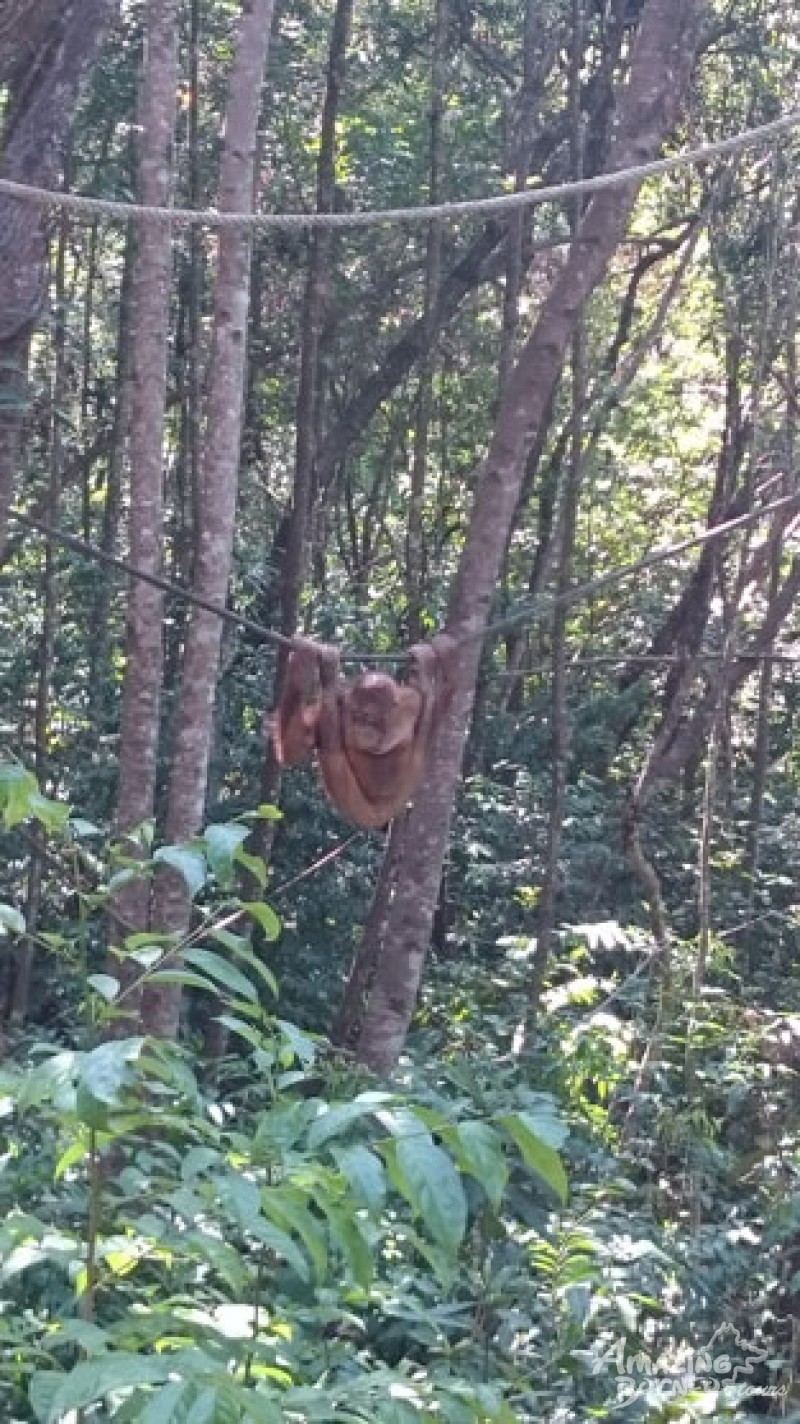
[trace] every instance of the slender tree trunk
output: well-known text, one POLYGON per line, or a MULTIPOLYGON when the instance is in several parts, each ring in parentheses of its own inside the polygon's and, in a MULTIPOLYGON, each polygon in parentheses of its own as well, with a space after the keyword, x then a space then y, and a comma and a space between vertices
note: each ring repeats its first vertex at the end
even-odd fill
MULTIPOLYGON (((13 101, 4 135, 0 175, 33 185, 51 187, 57 179, 80 90, 91 69, 110 24, 119 7, 119 0, 68 0, 42 34, 38 35, 35 51, 26 56, 26 72, 16 71, 17 88, 24 97, 16 108, 13 101), (26 82, 35 73, 35 84, 26 82)), ((25 381, 28 339, 47 293, 47 248, 42 211, 23 201, 0 195, 0 559, 7 537, 7 519, 20 458, 25 408, 25 381)))
MULTIPOLYGON (((167 382, 167 351, 172 263, 171 229, 163 223, 145 223, 140 226, 133 273, 133 316, 131 392, 129 550, 132 564, 147 573, 161 574, 163 555, 163 445, 167 382)), ((123 685, 115 831, 123 837, 154 815, 163 656, 162 635, 164 593, 140 580, 131 580, 128 592, 125 677, 123 685)), ((168 206, 172 192, 173 148, 176 108, 179 0, 149 0, 145 24, 145 44, 140 105, 139 202, 152 206, 168 206)), ((147 928, 150 893, 149 879, 129 881, 115 896, 111 912, 111 944, 121 944, 127 934, 147 928)), ((139 1004, 130 1000, 129 1013, 135 1015, 139 1004)), ((137 841, 131 840, 128 852, 136 855, 137 841)), ((112 971, 121 973, 116 960, 112 971)))
MULTIPOLYGON (((201 479, 201 505, 192 591, 211 603, 225 604, 232 557, 244 390, 251 240, 247 230, 233 226, 220 232, 201 479)), ((166 836, 169 842, 185 841, 202 826, 213 726, 213 709, 223 626, 218 618, 194 605, 187 625, 179 695, 175 715, 175 735, 166 818, 166 836)), ((219 201, 221 211, 249 211, 253 206, 257 128, 273 11, 273 0, 243 0, 226 108, 219 201)), ((191 911, 185 885, 176 872, 165 870, 155 886, 153 918, 159 928, 180 933, 188 926, 191 911)), ((174 1037, 178 1030, 181 998, 179 986, 159 986, 144 993, 141 1019, 146 1030, 162 1037, 174 1037)))
MULTIPOLYGON (((533 959, 529 1013, 531 1022, 536 1017, 555 935, 560 858, 566 802, 568 765, 571 739, 567 693, 568 611, 567 600, 573 582, 575 541, 579 500, 583 476, 583 427, 586 377, 583 323, 579 319, 572 342, 572 407, 570 427, 570 446, 564 492, 561 548, 557 584, 558 601, 553 616, 552 690, 551 694, 552 750, 550 804, 544 874, 538 911, 536 947, 533 959)), ((583 0, 572 0, 572 49, 570 82, 572 115, 572 169, 576 178, 581 176, 583 165, 583 138, 580 105, 580 69, 583 51, 584 12, 583 0)), ((581 206, 579 201, 574 207, 571 220, 574 237, 579 227, 581 206)))
MULTIPOLYGON (((292 505, 284 526, 284 545, 281 566, 281 629, 288 637, 296 631, 307 560, 309 526, 315 482, 316 438, 320 416, 321 382, 320 342, 333 238, 331 229, 317 228, 310 233, 302 314, 300 366, 295 416, 295 459, 292 505)), ((333 212, 335 197, 336 163, 336 130, 352 16, 353 0, 337 0, 329 49, 326 90, 322 111, 316 194, 317 212, 333 212)), ((277 799, 281 774, 269 743, 265 757, 261 791, 262 800, 268 802, 277 799)), ((289 651, 281 646, 277 656, 274 699, 278 703, 284 683, 289 651)), ((273 823, 264 822, 261 828, 261 853, 267 853, 272 836, 273 823)))
MULTIPOLYGON (((441 727, 428 781, 411 813, 403 873, 391 904, 385 941, 392 949, 380 959, 359 1044, 360 1057, 379 1070, 393 1065, 402 1049, 418 992, 449 829, 452 801, 459 773, 485 626, 524 472, 525 462, 587 299, 602 278, 622 236, 638 190, 634 182, 596 195, 588 206, 565 263, 544 300, 538 318, 510 374, 500 402, 495 430, 480 478, 464 551, 451 595, 447 622, 450 631, 468 639, 463 645, 453 709, 441 727)), ((619 95, 617 132, 609 154, 609 169, 627 167, 652 159, 675 116, 691 72, 701 7, 697 0, 645 0, 631 57, 628 82, 619 95)))
POLYGON ((81 438, 85 455, 82 482, 82 535, 85 540, 92 539, 91 506, 91 460, 89 456, 89 421, 91 380, 94 360, 93 341, 93 322, 95 306, 95 286, 98 275, 98 243, 99 225, 97 219, 90 225, 87 257, 81 350, 81 393, 80 400, 81 422, 81 438))
MULTIPOLYGON (((54 287, 53 372, 50 400, 49 440, 50 460, 47 518, 52 526, 59 523, 63 461, 62 424, 67 386, 66 356, 66 289, 65 274, 69 223, 62 217, 55 257, 54 287)), ((39 646, 35 722, 35 772, 40 788, 45 791, 49 769, 48 741, 51 684, 58 613, 57 550, 47 541, 44 554, 42 627, 39 646)), ((27 884, 26 927, 27 937, 16 958, 10 1014, 11 1023, 21 1024, 27 1016, 34 956, 33 940, 38 930, 47 844, 46 828, 38 826, 35 831, 27 884)))
MULTIPOLYGON (((774 668, 772 656, 775 644, 770 644, 767 655, 762 662, 759 674, 759 685, 753 765, 753 775, 748 820, 745 866, 750 882, 748 898, 751 916, 755 912, 756 894, 756 881, 759 868, 762 819, 768 772, 770 747, 770 718, 774 677, 774 668)), ((773 602, 777 594, 780 582, 780 563, 783 545, 778 544, 773 552, 770 580, 769 603, 773 602)))
MULTIPOLYGON (((436 219, 429 224, 427 236, 423 317, 425 325, 423 352, 420 360, 412 460, 411 483, 407 522, 406 561, 407 632, 410 642, 418 641, 423 631, 422 617, 427 589, 427 574, 424 526, 425 488, 429 449, 429 435, 433 402, 434 353, 435 330, 433 318, 441 276, 442 254, 442 223, 436 219)), ((428 200, 433 206, 441 202, 442 140, 442 125, 445 91, 449 0, 436 0, 430 91, 429 182, 428 200)))
MULTIPOLYGON (((523 282, 526 215, 522 208, 510 214, 507 226, 501 333, 498 369, 498 400, 500 400, 515 359, 520 313, 519 308, 523 282)), ((526 0, 523 31, 523 78, 519 98, 519 109, 514 137, 514 192, 525 190, 529 175, 529 161, 537 91, 535 62, 538 20, 536 0, 526 0)), ((516 671, 521 664, 527 644, 527 629, 511 630, 506 638, 507 668, 516 671)), ((476 728, 483 722, 482 714, 487 700, 485 687, 479 681, 473 718, 472 743, 467 754, 468 765, 474 761, 476 728)), ((536 444, 535 467, 539 467, 550 420, 542 422, 536 444)), ((509 551, 513 530, 511 526, 503 561, 502 585, 505 602, 509 571, 509 551)), ((505 686, 504 710, 519 690, 519 681, 509 678, 505 686)))
MULTIPOLYGON (((131 348, 132 288, 134 257, 134 236, 130 226, 126 234, 117 323, 113 407, 101 524, 100 543, 105 552, 113 553, 117 544, 122 498, 123 471, 129 425, 131 348)), ((100 582, 95 595, 91 612, 90 681, 89 697, 92 720, 99 730, 104 731, 109 717, 109 649, 112 606, 105 583, 100 582)))
POLYGON ((331 1042, 351 1049, 355 1044, 359 1034, 385 940, 387 925, 395 888, 404 853, 404 832, 407 817, 401 815, 393 822, 386 844, 380 876, 363 932, 362 941, 354 956, 342 1000, 330 1031, 331 1042))
MULTIPOLYGON (((187 508, 182 511, 182 518, 189 517, 190 539, 183 542, 178 568, 180 577, 189 578, 196 549, 196 540, 200 522, 200 438, 202 425, 201 410, 201 303, 203 276, 202 235, 198 227, 192 226, 189 239, 188 368, 187 419, 185 433, 189 496, 187 508)), ((196 208, 200 205, 199 77, 200 25, 199 0, 190 0, 189 67, 190 98, 189 117, 189 205, 196 208)))

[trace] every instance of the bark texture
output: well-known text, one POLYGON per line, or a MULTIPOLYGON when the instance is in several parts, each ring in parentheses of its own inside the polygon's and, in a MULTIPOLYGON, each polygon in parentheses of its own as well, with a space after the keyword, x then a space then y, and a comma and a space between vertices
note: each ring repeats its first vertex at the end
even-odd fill
MULTIPOLYGON (((163 535, 163 442, 167 384, 167 349, 172 252, 171 231, 165 224, 143 223, 140 228, 133 271, 133 304, 130 454, 130 562, 153 575, 162 573, 163 535)), ((160 702, 163 670, 162 626, 164 593, 139 580, 130 581, 126 625, 126 664, 122 703, 115 831, 122 836, 154 815, 160 702)), ((167 206, 172 194, 172 154, 176 109, 179 0, 148 0, 139 119, 141 138, 139 173, 139 201, 146 205, 167 206)), ((147 927, 150 880, 131 881, 119 891, 112 910, 112 935, 119 943, 127 933, 147 927)))
MULTIPOLYGON (((407 632, 410 643, 418 641, 423 631, 423 611, 426 599, 428 578, 424 517, 430 429, 433 410, 433 386, 435 363, 435 332, 433 322, 434 307, 441 279, 442 255, 442 224, 435 220, 429 224, 427 236, 423 319, 425 326, 425 347, 420 361, 406 538, 406 580, 407 632)), ((428 202, 435 206, 442 201, 441 178, 443 151, 443 122, 446 76, 446 59, 449 13, 449 0, 437 0, 432 54, 430 108, 430 144, 428 202)))
MULTIPOLYGON (((0 176, 37 186, 54 187, 62 164, 79 94, 119 6, 119 0, 38 0, 13 0, 0 16, 0 77, 10 85, 11 99, 4 129, 0 176)), ((26 202, 0 195, 0 556, 6 541, 8 512, 19 462, 24 409, 28 338, 47 296, 47 246, 42 211, 26 202)))
MULTIPOLYGON (((482 640, 528 455, 587 299, 600 280, 623 234, 638 190, 633 183, 595 195, 583 216, 565 264, 551 288, 502 393, 495 430, 481 475, 464 550, 450 599, 448 630, 470 637, 463 647, 454 706, 441 731, 428 782, 411 813, 405 862, 387 922, 383 955, 379 963, 358 1050, 363 1060, 380 1071, 393 1066, 401 1052, 416 1000, 427 946, 475 686, 482 640)), ((611 170, 645 162, 657 154, 663 135, 674 120, 692 68, 701 11, 699 0, 646 0, 633 48, 628 81, 619 97, 617 124, 607 165, 611 170)))
MULTIPOLYGON (((251 238, 240 228, 220 232, 212 332, 193 592, 210 603, 225 604, 232 556, 242 423, 251 248, 251 238)), ((179 697, 175 715, 174 740, 165 836, 169 842, 182 842, 197 833, 203 821, 222 630, 220 619, 194 605, 186 632, 179 697)), ((253 206, 257 126, 273 13, 273 0, 243 0, 225 115, 225 139, 221 163, 219 205, 221 211, 249 211, 253 206)), ((190 906, 183 881, 175 872, 165 870, 156 885, 154 923, 163 930, 181 932, 189 925, 190 906)), ((164 1037, 176 1036, 180 1013, 180 992, 178 986, 159 986, 143 995, 142 1016, 145 1030, 164 1037)))
MULTIPOLYGON (((309 524, 316 479, 317 437, 321 411, 322 375, 320 341, 325 311, 333 234, 331 229, 314 229, 310 235, 303 303, 299 378, 295 412, 295 464, 291 508, 285 522, 285 540, 281 569, 281 629, 288 637, 297 630, 301 594, 307 561, 309 524)), ((334 15, 329 50, 325 98, 322 112, 316 188, 316 203, 318 212, 333 212, 336 181, 336 130, 352 16, 353 0, 338 0, 334 15)), ((263 801, 277 800, 281 777, 270 742, 265 762, 261 793, 263 801)), ((280 700, 288 665, 288 648, 278 648, 274 697, 276 705, 280 700)), ((261 854, 268 853, 274 827, 267 821, 261 829, 261 854)))

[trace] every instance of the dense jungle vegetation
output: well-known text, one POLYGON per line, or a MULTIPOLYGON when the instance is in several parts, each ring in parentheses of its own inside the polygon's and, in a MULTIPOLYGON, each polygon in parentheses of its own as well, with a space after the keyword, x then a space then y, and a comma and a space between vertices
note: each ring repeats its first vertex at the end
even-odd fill
POLYGON ((781 0, 0 0, 0 1418, 12 1424, 427 1424, 800 1418, 800 913, 795 875, 800 829, 798 370, 800 13, 781 0), (358 689, 394 688, 403 684, 400 752, 382 721, 377 755, 357 758, 358 689), (299 635, 338 650, 343 669, 334 695, 311 685, 288 717, 299 635), (408 650, 445 632, 448 652, 420 692, 408 650), (286 727, 317 759, 280 764, 286 727), (384 826, 378 785, 413 803, 384 826))

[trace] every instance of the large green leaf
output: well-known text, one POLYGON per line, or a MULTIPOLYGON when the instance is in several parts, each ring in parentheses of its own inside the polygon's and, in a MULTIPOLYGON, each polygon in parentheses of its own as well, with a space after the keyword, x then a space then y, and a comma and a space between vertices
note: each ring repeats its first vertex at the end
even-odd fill
POLYGON ((140 1057, 145 1040, 142 1036, 127 1039, 111 1040, 103 1043, 85 1055, 79 1065, 78 1084, 95 1099, 110 1106, 118 1106, 122 1089, 131 1079, 130 1065, 140 1057))
POLYGON ((17 763, 0 763, 0 811, 6 827, 12 828, 23 821, 32 814, 32 799, 39 794, 36 779, 33 774, 17 763))
POLYGON ((205 857, 198 849, 183 845, 170 845, 159 848, 153 855, 154 862, 168 865, 182 877, 192 899, 206 883, 207 866, 205 857))
POLYGON ((237 998, 244 998, 254 1003, 258 1003, 258 992, 250 980, 236 967, 232 965, 223 957, 212 951, 198 947, 194 947, 186 950, 183 957, 185 962, 207 975, 237 998))
POLYGON ((249 941, 246 937, 234 934, 227 930, 214 930, 212 927, 209 931, 209 937, 227 949, 235 957, 254 971, 264 982, 274 996, 278 998, 279 990, 277 981, 272 971, 252 949, 249 941))
POLYGON ((317 1219, 302 1196, 289 1188, 267 1187, 262 1191, 262 1209, 265 1215, 282 1230, 295 1233, 299 1237, 311 1260, 318 1280, 322 1280, 326 1277, 328 1256, 326 1239, 317 1219))
POLYGON ((368 1290, 372 1282, 374 1267, 372 1249, 363 1232, 361 1225, 353 1212, 338 1204, 323 1201, 322 1205, 328 1220, 332 1238, 339 1248, 353 1278, 364 1290, 368 1290))
POLYGON ((398 1186, 435 1241, 452 1255, 458 1250, 466 1229, 466 1200, 461 1180, 448 1154, 433 1142, 432 1136, 420 1124, 417 1130, 396 1139, 392 1145, 394 1153, 393 1171, 398 1186))
POLYGON ((279 937, 281 930, 281 921, 270 905, 263 901, 242 901, 242 907, 256 922, 267 940, 274 941, 279 937))
POLYGON ((310 1126, 308 1137, 309 1146, 313 1151, 332 1138, 338 1136, 358 1120, 375 1113, 377 1109, 393 1101, 393 1094, 379 1091, 368 1091, 349 1102, 335 1105, 325 1108, 310 1126))
POLYGON ((473 1177, 481 1183, 489 1199, 495 1207, 499 1207, 508 1179, 508 1167, 505 1159, 502 1138, 488 1123, 476 1120, 468 1120, 444 1130, 444 1136, 460 1169, 473 1177))
POLYGON ((214 823, 205 828, 202 838, 208 862, 219 884, 224 888, 229 889, 232 883, 234 858, 242 843, 250 833, 250 827, 238 823, 214 823))
POLYGON ((70 809, 67 805, 45 797, 38 791, 31 797, 29 804, 31 814, 45 826, 47 830, 54 833, 60 830, 69 820, 70 809))
MULTIPOLYGON (((98 1401, 114 1390, 165 1382, 174 1368, 168 1356, 159 1358, 119 1351, 114 1353, 79 1362, 51 1394, 48 1411, 37 1415, 46 1424, 59 1424, 70 1411, 84 1409, 98 1401)), ((34 1376, 31 1389, 32 1403, 35 1389, 37 1397, 44 1400, 50 1391, 51 1372, 44 1372, 44 1379, 39 1375, 34 1376)))
POLYGON ((504 1115, 500 1120, 501 1124, 509 1134, 518 1147, 526 1166, 544 1181, 562 1203, 566 1202, 568 1195, 568 1183, 562 1163, 556 1151, 539 1137, 526 1114, 518 1113, 504 1115))
POLYGON ((363 1144, 350 1147, 334 1147, 332 1154, 337 1166, 347 1180, 351 1189, 362 1202, 372 1211, 378 1211, 382 1206, 387 1192, 387 1179, 384 1164, 378 1156, 363 1144))
POLYGON ((155 1391, 139 1417, 138 1424, 172 1424, 183 1415, 179 1411, 185 1403, 187 1384, 181 1381, 171 1381, 155 1391))

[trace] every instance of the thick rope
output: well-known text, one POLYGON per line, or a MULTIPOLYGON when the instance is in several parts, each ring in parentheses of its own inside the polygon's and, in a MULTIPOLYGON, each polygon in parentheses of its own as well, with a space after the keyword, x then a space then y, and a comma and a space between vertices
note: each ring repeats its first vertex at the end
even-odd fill
MULTIPOLYGON (((458 643, 481 640, 495 633, 524 624, 533 625, 551 614, 556 607, 569 606, 662 564, 686 552, 713 542, 739 530, 749 528, 775 513, 796 508, 800 514, 800 492, 794 492, 756 509, 673 544, 657 549, 635 562, 578 585, 564 594, 523 602, 515 610, 482 628, 463 632, 455 636, 458 643)), ((19 523, 37 532, 49 543, 61 544, 86 558, 110 567, 132 578, 140 580, 243 629, 261 642, 291 647, 294 639, 232 610, 212 603, 189 590, 167 579, 139 569, 96 545, 32 517, 13 507, 9 515, 19 523)), ((340 654, 343 660, 370 663, 396 662, 403 654, 373 654, 345 650, 340 654)))
POLYGON ((161 222, 180 228, 203 226, 211 229, 238 228, 249 230, 280 229, 295 230, 361 228, 399 224, 426 224, 432 221, 507 213, 584 194, 590 194, 707 161, 770 140, 800 124, 800 110, 793 110, 780 118, 701 147, 639 165, 564 183, 539 187, 492 197, 452 201, 433 205, 358 212, 274 213, 251 213, 150 206, 35 187, 0 177, 0 195, 61 211, 122 220, 161 222))

